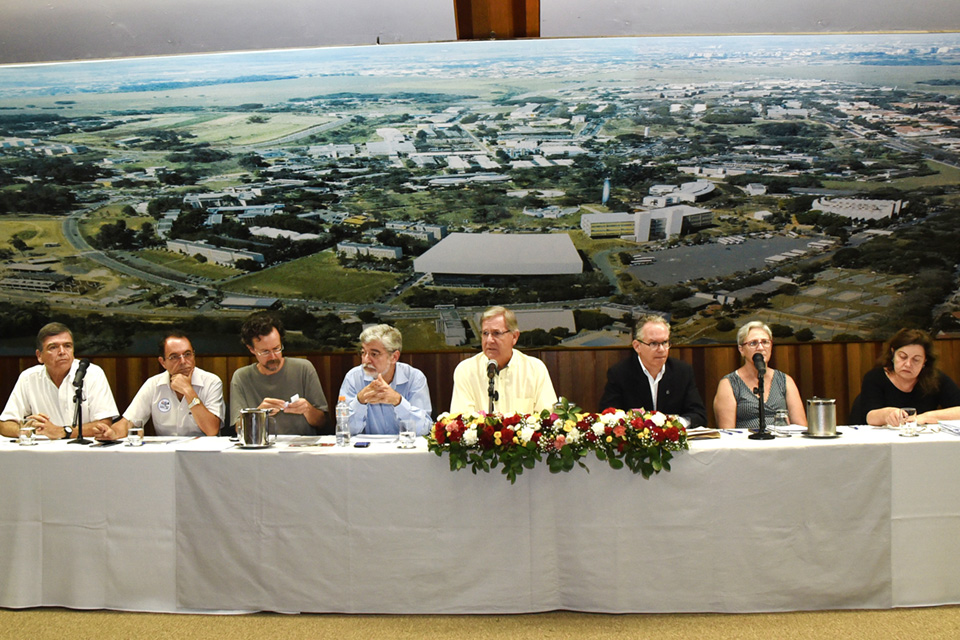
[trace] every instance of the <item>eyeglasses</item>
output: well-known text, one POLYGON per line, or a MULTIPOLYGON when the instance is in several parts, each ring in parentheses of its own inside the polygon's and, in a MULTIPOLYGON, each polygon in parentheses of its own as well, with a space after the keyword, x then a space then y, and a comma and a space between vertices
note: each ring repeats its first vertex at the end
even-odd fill
POLYGON ((266 357, 272 354, 280 355, 283 351, 284 347, 282 345, 275 348, 258 351, 254 351, 255 355, 259 357, 266 357))
POLYGON ((655 350, 663 348, 664 349, 669 349, 671 344, 669 340, 665 341, 657 341, 645 342, 641 340, 637 340, 642 344, 647 346, 655 350))
POLYGON ((194 352, 188 350, 180 354, 171 354, 165 358, 170 362, 174 362, 182 360, 192 360, 194 357, 194 352))
POLYGON ((768 339, 763 339, 761 340, 754 340, 747 342, 742 343, 742 346, 748 347, 752 349, 757 349, 761 347, 768 348, 772 345, 772 341, 768 339))
POLYGON ((383 352, 376 350, 367 351, 362 349, 358 353, 361 359, 365 357, 368 357, 372 359, 377 359, 383 356, 393 352, 394 351, 383 352))
POLYGON ((499 339, 505 335, 512 333, 512 331, 482 331, 481 335, 484 339, 492 337, 496 339, 499 339))

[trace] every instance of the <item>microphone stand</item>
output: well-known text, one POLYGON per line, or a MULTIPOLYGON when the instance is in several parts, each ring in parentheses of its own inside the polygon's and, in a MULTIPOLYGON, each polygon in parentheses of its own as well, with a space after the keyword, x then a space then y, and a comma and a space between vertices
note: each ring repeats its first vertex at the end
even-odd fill
POLYGON ((77 388, 75 398, 76 409, 75 410, 74 426, 77 435, 70 444, 79 444, 84 445, 89 444, 93 441, 84 438, 83 435, 82 404, 83 396, 83 387, 82 382, 77 388))
POLYGON ((747 439, 760 440, 766 440, 775 439, 774 435, 766 431, 765 418, 764 393, 764 380, 765 370, 763 374, 758 375, 758 385, 753 392, 758 394, 759 418, 759 427, 758 431, 749 435, 747 439))
POLYGON ((494 388, 494 377, 491 376, 489 380, 488 391, 489 405, 489 409, 488 414, 494 414, 494 403, 498 398, 498 392, 494 388))

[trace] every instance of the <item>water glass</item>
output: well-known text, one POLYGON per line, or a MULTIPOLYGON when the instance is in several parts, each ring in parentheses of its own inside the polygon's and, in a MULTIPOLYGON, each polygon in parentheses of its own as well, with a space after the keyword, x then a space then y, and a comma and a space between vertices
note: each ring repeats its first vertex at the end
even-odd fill
POLYGON ((411 449, 415 448, 416 429, 415 425, 415 421, 407 420, 403 420, 399 422, 399 427, 398 448, 403 449, 411 449))
POLYGON ((136 423, 131 423, 128 429, 127 438, 127 446, 137 447, 142 446, 144 429, 142 424, 136 423))
POLYGON ((37 444, 35 437, 35 426, 32 420, 30 420, 26 419, 21 420, 19 425, 18 442, 20 446, 29 446, 37 444))
POLYGON ((775 414, 773 425, 773 431, 776 436, 781 437, 791 437, 788 432, 789 422, 789 414, 787 410, 777 410, 775 414))
POLYGON ((905 407, 900 410, 904 413, 901 414, 902 418, 900 428, 900 436, 909 437, 914 437, 918 435, 917 422, 917 412, 916 408, 909 407, 905 407))

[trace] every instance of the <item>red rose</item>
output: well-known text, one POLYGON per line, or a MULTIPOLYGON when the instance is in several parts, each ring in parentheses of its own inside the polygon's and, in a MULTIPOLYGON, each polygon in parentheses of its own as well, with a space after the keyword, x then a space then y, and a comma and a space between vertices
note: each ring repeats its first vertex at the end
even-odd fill
POLYGON ((619 410, 613 407, 609 407, 605 409, 601 412, 601 413, 606 415, 615 413, 619 410))
POLYGON ((540 431, 535 431, 531 437, 531 441, 535 443, 538 443, 542 436, 542 432, 540 431))
POLYGON ((522 421, 521 415, 515 414, 504 418, 502 422, 503 426, 508 427, 515 425, 522 421))

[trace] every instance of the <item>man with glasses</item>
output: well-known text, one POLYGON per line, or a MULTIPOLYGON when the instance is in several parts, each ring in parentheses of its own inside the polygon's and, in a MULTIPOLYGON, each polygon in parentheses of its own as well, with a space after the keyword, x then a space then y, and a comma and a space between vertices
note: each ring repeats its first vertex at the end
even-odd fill
POLYGON ((347 372, 340 390, 340 395, 344 396, 350 408, 349 426, 352 434, 398 434, 400 422, 412 422, 418 437, 428 433, 432 424, 432 406, 426 377, 421 371, 405 363, 399 362, 402 346, 402 336, 399 330, 385 323, 366 328, 360 335, 361 348, 360 352, 361 364, 347 372))
POLYGON ((131 424, 143 426, 150 418, 157 436, 215 436, 219 434, 224 414, 222 382, 218 376, 195 366, 195 352, 189 338, 182 332, 170 331, 160 340, 158 361, 165 371, 150 378, 144 383, 119 421, 104 431, 100 439, 119 439, 125 437, 131 424))
POLYGON ((231 381, 230 405, 231 425, 237 426, 241 410, 249 408, 269 409, 276 422, 278 434, 313 435, 333 433, 332 429, 324 430, 327 402, 314 366, 308 360, 284 357, 283 339, 285 332, 280 319, 271 312, 256 312, 245 321, 241 329, 241 339, 255 359, 255 363, 236 370, 231 381))
MULTIPOLYGON (((71 330, 61 323, 53 322, 41 328, 36 339, 36 354, 39 364, 29 368, 21 373, 0 417, 0 432, 3 436, 14 437, 18 435, 20 420, 27 419, 33 422, 37 434, 56 439, 73 436, 76 390, 74 382, 82 364, 74 358, 74 342, 71 330)), ((82 411, 84 436, 99 436, 118 413, 109 383, 102 369, 96 365, 84 361, 85 372, 82 379, 83 392, 82 411)))
POLYGON ((611 407, 625 410, 639 408, 678 416, 686 426, 697 426, 706 425, 706 410, 694 380, 692 367, 685 362, 669 357, 670 339, 670 326, 662 316, 648 315, 640 318, 636 325, 632 346, 637 355, 631 356, 610 368, 607 373, 607 382, 600 403, 601 410, 611 407))
POLYGON ((525 355, 513 348, 520 334, 516 317, 513 312, 503 307, 496 306, 486 310, 481 319, 481 353, 459 363, 454 372, 454 388, 451 403, 451 413, 473 413, 488 412, 490 405, 490 390, 493 391, 493 410, 502 414, 532 414, 551 407, 557 402, 557 396, 545 364, 537 358, 525 355))

